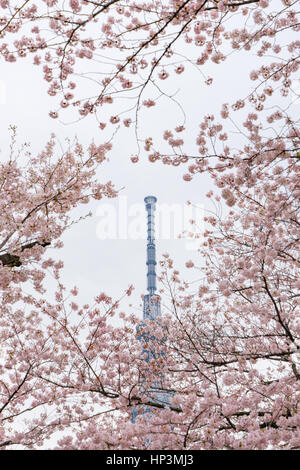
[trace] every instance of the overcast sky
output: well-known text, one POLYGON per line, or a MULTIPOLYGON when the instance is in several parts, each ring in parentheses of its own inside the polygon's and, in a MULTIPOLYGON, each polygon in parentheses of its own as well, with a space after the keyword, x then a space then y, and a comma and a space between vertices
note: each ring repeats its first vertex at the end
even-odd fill
MULTIPOLYGON (((135 284, 136 289, 131 301, 138 307, 140 296, 146 290, 146 268, 145 264, 146 248, 145 240, 118 239, 100 240, 97 234, 100 219, 101 204, 111 203, 118 213, 120 199, 91 202, 75 211, 74 216, 83 215, 92 210, 93 216, 70 229, 64 236, 65 247, 60 251, 59 256, 65 263, 63 282, 70 287, 76 285, 80 288, 82 301, 87 302, 100 292, 104 291, 116 298, 131 284, 135 284)), ((76 133, 82 144, 88 144, 93 140, 100 144, 104 138, 93 115, 73 124, 65 124, 48 116, 49 110, 53 108, 54 102, 46 93, 47 84, 42 78, 42 70, 32 65, 32 57, 9 64, 1 61, 0 88, 0 137, 1 159, 6 159, 8 146, 8 125, 17 125, 19 141, 30 141, 34 152, 40 151, 53 131, 62 142, 65 137, 73 138, 76 133)), ((204 209, 210 208, 205 195, 213 187, 208 175, 202 175, 187 183, 181 177, 186 172, 182 167, 174 168, 157 163, 153 164, 142 158, 138 164, 132 164, 129 157, 137 151, 134 135, 122 131, 117 134, 108 162, 99 169, 99 180, 104 182, 110 178, 117 188, 123 188, 121 192, 123 207, 126 202, 129 211, 133 204, 142 204, 145 196, 151 194, 157 197, 159 203, 184 205, 187 200, 204 205, 204 209)), ((219 111, 223 102, 232 102, 245 94, 249 86, 248 74, 251 69, 247 61, 241 61, 241 55, 233 55, 220 66, 209 66, 212 70, 206 70, 211 77, 216 73, 214 84, 210 87, 206 86, 200 74, 189 69, 181 83, 170 77, 170 86, 175 92, 181 85, 181 90, 177 96, 185 106, 190 139, 193 145, 198 125, 204 115, 219 111)), ((142 126, 146 129, 169 128, 178 123, 178 111, 167 102, 163 102, 158 115, 152 108, 147 115, 143 115, 142 126)), ((158 258, 167 251, 176 261, 181 269, 186 261, 192 257, 197 257, 197 253, 187 249, 185 241, 158 239, 157 244, 158 258)))

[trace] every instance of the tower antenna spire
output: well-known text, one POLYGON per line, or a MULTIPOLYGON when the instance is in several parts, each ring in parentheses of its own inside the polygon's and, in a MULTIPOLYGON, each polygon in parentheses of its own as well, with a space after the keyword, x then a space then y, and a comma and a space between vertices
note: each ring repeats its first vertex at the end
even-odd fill
MULTIPOLYGON (((156 273, 155 269, 156 263, 155 234, 155 223, 154 219, 155 207, 157 200, 155 196, 148 196, 144 198, 147 214, 147 256, 146 260, 147 270, 147 287, 148 293, 144 296, 143 309, 143 321, 140 326, 144 327, 146 324, 145 320, 155 320, 159 325, 159 318, 161 315, 161 309, 160 296, 155 294, 156 288, 156 273)), ((169 404, 174 392, 164 388, 164 374, 156 371, 153 375, 153 383, 142 391, 142 395, 146 396, 146 400, 155 406, 175 408, 169 404)), ((155 362, 159 357, 163 358, 163 353, 154 351, 156 350, 154 338, 146 332, 142 332, 138 338, 144 342, 144 347, 143 351, 146 356, 145 360, 148 362, 151 360, 155 362), (152 344, 149 348, 149 340, 151 339, 152 344)), ((135 422, 138 413, 138 409, 135 405, 132 412, 132 422, 135 422)), ((144 407, 144 412, 151 413, 150 407, 144 407)))
POLYGON ((146 206, 147 216, 147 259, 146 264, 148 268, 147 277, 147 289, 150 295, 154 294, 156 290, 156 273, 155 269, 156 263, 156 258, 155 235, 155 226, 154 213, 156 208, 155 205, 157 201, 156 197, 152 196, 147 196, 144 200, 146 206))
POLYGON ((150 318, 155 320, 160 314, 160 300, 159 296, 155 295, 155 291, 156 293, 156 258, 155 235, 155 219, 154 221, 155 205, 157 201, 156 196, 147 196, 144 200, 147 213, 147 256, 146 260, 147 270, 147 287, 148 293, 144 297, 144 319, 150 318), (154 294, 156 298, 151 298, 154 294))

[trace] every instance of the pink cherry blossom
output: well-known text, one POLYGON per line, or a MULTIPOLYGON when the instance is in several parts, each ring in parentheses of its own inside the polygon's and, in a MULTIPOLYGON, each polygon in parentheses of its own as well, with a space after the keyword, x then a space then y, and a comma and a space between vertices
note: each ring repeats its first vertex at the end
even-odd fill
MULTIPOLYGON (((300 448, 299 421, 300 338, 299 315, 299 175, 300 137, 298 117, 290 99, 299 71, 299 9, 293 1, 201 2, 197 1, 91 2, 83 0, 41 0, 36 3, 0 0, 0 58, 10 67, 31 60, 47 85, 45 90, 56 111, 40 110, 55 119, 67 113, 81 119, 96 117, 100 130, 123 119, 122 133, 127 139, 135 122, 140 154, 130 157, 133 164, 145 158, 170 167, 166 185, 176 184, 177 172, 188 183, 197 184, 197 198, 201 197, 205 178, 211 181, 214 190, 209 191, 203 227, 201 220, 193 220, 193 232, 183 234, 197 242, 197 248, 180 272, 169 254, 164 254, 158 264, 162 315, 159 322, 147 321, 143 324, 131 311, 140 311, 142 305, 122 305, 122 299, 132 294, 133 286, 126 288, 117 300, 100 291, 82 305, 74 300, 80 289, 63 284, 63 263, 56 256, 66 229, 76 230, 70 213, 80 205, 118 195, 111 181, 103 182, 98 170, 111 148, 110 141, 85 146, 68 141, 63 152, 53 135, 39 154, 25 152, 26 146, 9 153, 0 167, 0 276, 1 298, 0 333, 0 447, 33 449, 55 445, 57 449, 108 450, 140 449, 217 450, 296 450, 300 448), (147 396, 154 378, 163 377, 164 387, 170 394, 170 405, 155 406, 147 396), (213 92, 221 82, 224 104, 201 107, 201 94, 213 92), (224 77, 222 66, 233 57, 241 58, 241 68, 224 77), (197 111, 190 128, 191 114, 181 92, 186 86, 197 111), (157 357, 146 360, 141 334, 146 336, 157 357), (143 114, 156 105, 150 115, 160 132, 147 125, 143 114), (140 413, 134 424, 131 419, 133 407, 143 410, 147 406, 152 413, 140 413), (197 71, 200 80, 191 81, 189 71, 197 71), (179 140, 172 135, 181 132, 179 140)), ((16 144, 13 128, 12 149, 16 144)))

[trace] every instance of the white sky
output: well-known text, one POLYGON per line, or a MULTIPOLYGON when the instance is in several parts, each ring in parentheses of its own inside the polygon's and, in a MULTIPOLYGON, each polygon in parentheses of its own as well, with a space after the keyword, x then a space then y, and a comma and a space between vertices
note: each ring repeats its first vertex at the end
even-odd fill
MULTIPOLYGON (((101 202, 97 201, 81 207, 75 214, 83 215, 92 210, 93 216, 70 229, 64 236, 65 247, 56 255, 65 262, 63 282, 68 286, 77 285, 81 291, 80 300, 87 303, 100 292, 104 291, 116 298, 132 283, 137 287, 131 301, 137 305, 146 288, 146 268, 145 264, 146 248, 145 240, 98 240, 96 232, 99 219, 95 214, 101 202)), ((89 144, 93 138, 97 144, 103 142, 103 136, 93 115, 77 123, 65 125, 48 117, 49 110, 55 108, 54 100, 46 94, 48 84, 43 80, 41 68, 32 65, 32 56, 11 64, 1 61, 0 76, 0 159, 5 159, 8 146, 8 125, 17 125, 19 141, 31 141, 33 151, 40 151, 53 131, 62 142, 67 137, 73 138, 76 133, 82 144, 89 144)), ((123 197, 127 197, 128 205, 142 203, 145 196, 150 194, 158 197, 158 202, 170 204, 177 203, 184 204, 187 200, 203 204, 205 209, 210 208, 205 194, 213 187, 208 175, 199 176, 189 183, 183 181, 182 175, 186 172, 183 167, 175 168, 156 163, 150 163, 144 158, 137 164, 132 164, 129 157, 136 152, 135 136, 122 131, 117 134, 110 156, 110 161, 99 170, 99 181, 113 180, 117 188, 125 187, 121 193, 123 197)), ((249 73, 253 67, 249 62, 249 54, 245 60, 239 51, 238 55, 233 55, 220 66, 211 65, 206 69, 207 75, 216 77, 213 86, 207 88, 201 75, 191 70, 187 71, 183 80, 176 82, 174 78, 169 78, 171 87, 175 91, 181 85, 181 92, 177 97, 184 103, 191 145, 193 146, 198 125, 204 115, 219 111, 223 102, 231 102, 246 95, 249 88, 249 73)), ((165 101, 157 114, 155 109, 147 110, 147 114, 143 114, 142 126, 149 131, 156 127, 171 128, 178 124, 177 110, 165 101)), ((157 245, 158 260, 162 253, 169 252, 180 267, 193 256, 193 252, 187 250, 184 241, 166 240, 158 240, 157 245)), ((118 200, 103 200, 103 204, 109 202, 117 207, 118 200)), ((90 86, 87 80, 85 86, 90 86)))

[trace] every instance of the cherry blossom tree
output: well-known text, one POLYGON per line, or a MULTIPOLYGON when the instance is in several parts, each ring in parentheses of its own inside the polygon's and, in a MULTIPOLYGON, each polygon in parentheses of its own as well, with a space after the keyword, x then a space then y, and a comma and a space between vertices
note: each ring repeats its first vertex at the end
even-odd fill
MULTIPOLYGON (((81 119, 90 114, 94 114, 99 123, 99 129, 122 127, 129 132, 132 126, 138 143, 137 155, 130 157, 135 164, 145 151, 152 162, 159 160, 168 165, 195 164, 184 177, 190 180, 191 174, 231 160, 232 145, 228 145, 228 139, 238 134, 250 144, 260 139, 262 146, 266 133, 271 138, 277 137, 281 131, 275 127, 285 119, 291 124, 296 119, 290 104, 299 98, 296 75, 299 68, 299 20, 296 0, 252 0, 228 2, 208 0, 198 1, 136 2, 71 0, 67 2, 43 0, 37 4, 29 1, 22 3, 3 0, 0 5, 1 42, 0 57, 7 62, 21 61, 29 56, 35 65, 41 68, 49 91, 55 102, 49 116, 55 118, 76 116, 81 119), (169 81, 177 77, 185 88, 189 82, 185 75, 193 70, 197 71, 203 86, 212 86, 214 79, 210 74, 233 54, 239 54, 243 63, 251 64, 248 73, 254 84, 243 97, 237 96, 233 103, 223 103, 220 122, 216 123, 216 117, 211 112, 199 119, 200 130, 194 139, 196 147, 191 149, 191 131, 185 128, 187 108, 175 98, 169 81), (161 129, 161 139, 157 139, 139 118, 142 109, 160 108, 161 99, 166 97, 179 108, 178 125, 171 129, 161 129), (86 96, 88 89, 92 96, 86 96)), ((170 111, 173 107, 166 111, 166 123, 170 111)))
MULTIPOLYGON (((56 99, 58 107, 49 113, 54 119, 71 105, 76 107, 80 117, 97 112, 101 129, 109 122, 113 126, 121 121, 121 113, 125 117, 121 123, 127 128, 137 117, 137 113, 142 106, 151 107, 158 103, 157 95, 169 95, 168 79, 173 75, 184 76, 187 69, 193 67, 198 69, 207 85, 213 83, 213 77, 208 77, 205 72, 207 63, 220 64, 233 52, 239 53, 244 52, 251 57, 254 52, 261 58, 262 66, 251 72, 251 78, 257 85, 250 96, 260 111, 267 96, 272 93, 272 87, 264 88, 266 83, 270 82, 282 87, 283 96, 288 93, 293 73, 297 71, 299 64, 299 42, 296 34, 299 30, 297 1, 287 0, 282 1, 254 0, 227 2, 208 0, 196 0, 157 2, 71 0, 65 3, 59 0, 46 0, 36 3, 30 1, 18 2, 3 0, 1 4, 1 59, 10 62, 23 59, 30 54, 33 58, 33 63, 42 68, 44 80, 49 84, 48 93, 56 99), (103 107, 114 102, 120 96, 130 98, 130 106, 103 122, 103 107), (85 97, 79 83, 84 76, 88 77, 91 89, 93 80, 95 96, 85 97), (88 73, 83 71, 82 64, 89 69, 88 73), (95 62, 100 64, 90 71, 95 62)), ((244 106, 239 100, 234 107, 239 108, 244 106)))
MULTIPOLYGON (((278 156, 272 149, 254 162, 246 157, 242 168, 232 170, 216 179, 230 207, 229 214, 223 219, 220 213, 221 197, 210 192, 207 197, 215 199, 216 213, 207 217, 207 227, 197 266, 196 260, 187 262, 187 267, 198 270, 200 278, 196 285, 180 278, 180 274, 169 255, 165 254, 161 263, 161 294, 164 299, 164 315, 158 322, 147 321, 143 327, 153 343, 149 348, 156 351, 156 358, 149 362, 139 362, 138 348, 130 347, 131 369, 124 368, 123 379, 130 372, 131 389, 124 405, 140 407, 141 412, 136 422, 131 424, 128 414, 118 413, 113 420, 107 415, 103 425, 98 421, 87 421, 80 431, 62 439, 59 444, 66 449, 79 448, 126 449, 130 448, 177 449, 299 449, 300 441, 299 418, 300 339, 299 320, 299 164, 297 155, 282 152, 278 156), (146 402, 141 393, 141 377, 147 380, 149 385, 159 371, 165 378, 164 388, 172 393, 171 407, 152 405, 146 402), (146 405, 151 408, 151 419, 143 410, 146 405), (248 175, 243 184, 239 182, 245 170, 248 175), (135 370, 139 371, 137 376, 132 375, 135 370)), ((290 137, 296 146, 300 136, 291 133, 290 137)), ((127 317, 128 327, 137 321, 127 317)))
MULTIPOLYGON (((161 281, 166 295, 170 295, 169 312, 165 311, 160 323, 148 321, 143 326, 153 339, 158 359, 146 363, 142 356, 141 342, 136 339, 135 328, 140 321, 132 315, 119 314, 124 325, 114 328, 108 320, 117 312, 118 304, 104 294, 97 296, 94 305, 79 307, 72 298, 78 294, 75 287, 68 295, 60 282, 53 303, 14 291, 13 300, 7 293, 2 309, 2 343, 6 348, 6 361, 2 368, 3 423, 14 421, 23 413, 44 407, 43 413, 33 417, 25 433, 4 427, 2 445, 19 444, 30 447, 40 444, 56 430, 65 434, 58 442, 59 448, 102 449, 153 448, 200 449, 262 449, 271 448, 294 449, 299 447, 299 275, 299 234, 297 214, 299 207, 299 168, 297 158, 281 156, 278 165, 262 160, 252 172, 252 178, 260 176, 258 184, 234 185, 235 175, 222 176, 226 192, 232 190, 231 198, 238 198, 224 221, 218 214, 210 216, 201 255, 205 263, 200 266, 201 278, 195 291, 182 281, 169 256, 163 256, 161 281), (150 383, 158 369, 165 376, 165 388, 173 393, 172 407, 152 406, 141 394, 141 381, 150 383), (151 419, 142 413, 135 424, 130 421, 132 406, 143 408, 146 404, 152 408, 151 419), (29 312, 15 308, 17 300, 28 304, 29 312)), ((53 265, 54 276, 58 277, 59 266, 53 265)), ((188 267, 197 269, 195 262, 189 261, 188 267)), ((50 259, 43 264, 52 267, 50 259)), ((220 196, 215 196, 216 204, 220 202, 220 196)))
MULTIPOLYGON (((116 196, 111 183, 100 185, 94 181, 95 165, 104 160, 108 145, 90 147, 86 154, 78 143, 54 162, 54 137, 40 155, 30 159, 30 166, 21 168, 14 156, 2 167, 1 224, 1 339, 4 361, 1 367, 0 445, 4 448, 18 444, 24 447, 37 447, 58 431, 57 447, 67 449, 272 449, 300 449, 299 414, 300 342, 299 305, 299 177, 300 131, 293 101, 299 98, 292 85, 299 67, 299 21, 298 2, 255 0, 233 2, 185 0, 163 2, 47 0, 38 3, 1 0, 0 5, 1 59, 11 62, 33 55, 34 64, 42 68, 50 96, 57 100, 49 115, 56 119, 76 108, 80 119, 92 113, 98 120, 100 129, 122 125, 129 132, 132 124, 139 144, 145 145, 132 160, 135 164, 145 151, 150 161, 183 167, 183 178, 188 182, 205 171, 212 178, 216 189, 207 194, 216 212, 207 214, 204 241, 196 258, 187 262, 187 267, 200 273, 198 282, 190 284, 181 277, 167 253, 161 262, 161 278, 164 314, 159 322, 147 322, 143 327, 153 342, 157 360, 145 363, 142 344, 135 331, 140 321, 131 314, 118 313, 120 304, 101 293, 91 305, 78 306, 73 298, 77 293, 76 287, 68 294, 60 280, 61 264, 41 258, 49 246, 60 247, 59 237, 70 223, 68 211, 89 197, 116 196), (143 137, 139 118, 142 108, 159 107, 161 96, 175 102, 169 84, 172 76, 184 77, 189 69, 196 68, 208 87, 215 79, 206 73, 206 65, 223 63, 233 53, 243 55, 251 64, 250 79, 254 84, 245 96, 222 105, 219 116, 209 112, 200 118, 194 149, 190 151, 190 135, 182 117, 175 128, 161 129, 162 140, 156 143, 154 136, 143 137), (158 372, 164 377, 166 389, 173 393, 171 407, 159 406, 141 392, 158 372), (52 303, 42 297, 46 270, 57 280, 57 290, 52 303), (89 78, 93 96, 85 96, 84 78, 89 78), (142 411, 135 423, 129 420, 134 406, 142 411), (123 323, 115 328, 109 318, 118 314, 123 323), (87 74, 84 69, 87 62, 95 68, 87 74), (146 406, 151 408, 151 419, 144 411, 146 406)), ((188 114, 182 102, 178 107, 188 114)))
MULTIPOLYGON (((66 229, 74 223, 71 216, 71 209, 89 202, 90 198, 114 197, 118 194, 111 182, 99 183, 96 177, 96 170, 106 159, 106 153, 110 150, 111 144, 96 145, 92 144, 85 150, 76 139, 74 143, 67 142, 65 151, 62 151, 53 135, 43 150, 36 156, 31 154, 29 145, 25 144, 19 149, 16 140, 16 129, 12 128, 12 139, 7 161, 1 164, 0 174, 1 188, 1 230, 0 267, 1 273, 0 358, 0 413, 1 417, 0 442, 1 447, 14 444, 31 445, 40 442, 58 426, 53 420, 49 421, 47 410, 43 411, 43 406, 51 407, 51 403, 55 402, 55 387, 48 378, 49 370, 57 370, 59 363, 52 364, 52 358, 64 360, 62 334, 64 329, 66 340, 70 334, 75 344, 75 335, 67 332, 67 316, 77 310, 75 302, 70 302, 68 314, 62 305, 65 300, 64 288, 60 280, 60 272, 64 264, 52 258, 44 258, 47 247, 58 248, 62 247, 61 236, 66 229), (49 291, 49 275, 56 282, 56 289, 53 306, 44 299, 52 297, 49 291), (32 415, 24 429, 18 422, 25 414, 25 423, 30 410, 32 415), (55 320, 59 311, 64 316, 55 320)), ((68 295, 74 297, 78 291, 74 287, 68 295)), ((92 310, 88 310, 90 316, 93 316, 92 310)), ((104 296, 104 300, 109 303, 109 299, 104 296)), ((80 322, 76 327, 80 330, 80 322)))

